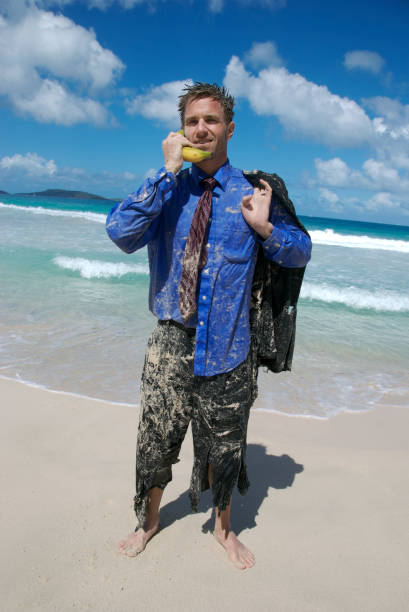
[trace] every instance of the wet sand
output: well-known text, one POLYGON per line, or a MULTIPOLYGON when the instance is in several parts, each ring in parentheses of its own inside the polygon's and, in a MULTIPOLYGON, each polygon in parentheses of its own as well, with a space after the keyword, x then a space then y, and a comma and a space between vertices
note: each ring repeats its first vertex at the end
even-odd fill
POLYGON ((165 492, 162 513, 162 528, 143 554, 131 560, 115 553, 117 541, 135 527, 131 505, 137 414, 134 408, 46 391, 0 378, 3 423, 1 428, 2 532, 2 571, 0 577, 3 611, 43 612, 77 610, 119 611, 150 610, 247 610, 288 612, 406 611, 409 599, 409 533, 408 522, 409 494, 409 410, 407 406, 379 406, 366 413, 346 413, 324 420, 252 411, 248 439, 248 462, 251 487, 246 497, 234 496, 233 526, 257 557, 256 567, 242 572, 232 567, 210 533, 211 506, 208 493, 202 496, 199 514, 191 514, 187 495, 192 459, 191 436, 185 440, 180 463, 174 467, 174 479, 165 492))

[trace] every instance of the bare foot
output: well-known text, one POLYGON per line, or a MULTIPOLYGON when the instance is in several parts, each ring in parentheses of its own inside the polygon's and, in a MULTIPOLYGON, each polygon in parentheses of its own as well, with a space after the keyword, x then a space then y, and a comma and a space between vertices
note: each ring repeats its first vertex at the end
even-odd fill
POLYGON ((244 569, 252 567, 255 563, 255 558, 253 554, 237 537, 231 530, 227 532, 222 530, 218 531, 215 530, 213 534, 217 541, 224 547, 231 562, 239 569, 244 569))
POLYGON ((149 528, 144 529, 140 528, 135 532, 128 535, 126 539, 120 541, 117 548, 118 552, 126 556, 134 557, 141 553, 145 548, 147 543, 159 529, 159 520, 149 528))

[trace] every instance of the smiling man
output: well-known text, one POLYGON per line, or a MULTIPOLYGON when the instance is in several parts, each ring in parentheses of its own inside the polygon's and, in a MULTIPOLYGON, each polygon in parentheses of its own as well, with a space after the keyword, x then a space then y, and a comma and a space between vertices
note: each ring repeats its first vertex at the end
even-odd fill
POLYGON ((243 570, 254 565, 254 555, 237 537, 230 527, 231 496, 235 484, 243 494, 249 488, 245 460, 247 425, 250 408, 256 396, 256 366, 251 349, 249 312, 252 282, 258 250, 269 260, 288 268, 303 268, 310 258, 311 242, 292 217, 275 202, 270 185, 262 180, 254 190, 241 171, 232 167, 227 157, 228 142, 234 133, 233 110, 234 100, 222 86, 195 82, 180 98, 179 109, 184 135, 172 131, 162 143, 164 166, 135 192, 111 211, 107 220, 107 231, 112 240, 127 254, 148 245, 150 276, 149 308, 159 321, 149 340, 142 377, 141 406, 136 458, 136 493, 133 504, 140 527, 119 544, 119 551, 129 557, 140 553, 159 528, 159 509, 163 491, 172 476, 171 465, 176 462, 188 425, 192 423, 194 462, 190 487, 191 508, 196 509, 201 491, 211 487, 215 513, 214 535, 236 567, 243 570), (182 171, 184 146, 192 146, 212 153, 207 159, 182 171))

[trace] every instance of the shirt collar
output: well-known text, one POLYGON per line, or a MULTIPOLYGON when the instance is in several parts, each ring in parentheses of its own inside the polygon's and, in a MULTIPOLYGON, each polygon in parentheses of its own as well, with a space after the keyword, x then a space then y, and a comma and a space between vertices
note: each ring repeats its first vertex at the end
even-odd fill
MULTIPOLYGON (((225 163, 219 168, 213 176, 217 181, 224 192, 228 182, 231 176, 232 168, 228 159, 227 159, 225 163)), ((209 176, 204 172, 197 166, 193 163, 190 169, 191 178, 197 186, 201 180, 209 176)))

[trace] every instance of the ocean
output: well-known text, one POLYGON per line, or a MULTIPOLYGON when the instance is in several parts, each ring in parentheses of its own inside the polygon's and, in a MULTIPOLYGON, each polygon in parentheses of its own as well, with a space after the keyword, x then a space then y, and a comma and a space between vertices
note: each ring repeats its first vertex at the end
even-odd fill
MULTIPOLYGON (((130 255, 123 254, 107 237, 104 225, 106 215, 113 202, 97 200, 79 200, 34 196, 0 196, 0 288, 0 375, 47 388, 127 404, 138 404, 139 384, 146 342, 155 320, 148 310, 149 271, 145 249, 130 255)), ((260 372, 260 392, 255 408, 313 417, 326 417, 344 411, 365 411, 380 403, 406 404, 407 400, 409 360, 409 227, 310 217, 300 217, 312 236, 314 254, 307 268, 298 309, 296 344, 292 371, 278 374, 260 372)))

